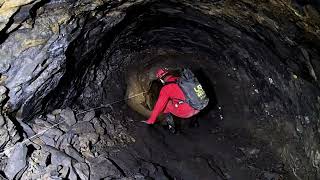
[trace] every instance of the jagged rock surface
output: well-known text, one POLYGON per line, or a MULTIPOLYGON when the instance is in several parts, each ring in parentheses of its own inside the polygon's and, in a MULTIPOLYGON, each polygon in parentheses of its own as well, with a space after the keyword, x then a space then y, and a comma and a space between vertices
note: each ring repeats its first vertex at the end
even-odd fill
MULTIPOLYGON (((24 179, 98 179, 102 178, 131 179, 172 179, 182 177, 186 179, 230 179, 236 177, 240 179, 270 179, 274 178, 319 179, 320 160, 319 137, 319 113, 320 108, 319 77, 320 69, 319 56, 319 4, 302 1, 271 1, 256 2, 251 0, 231 1, 226 0, 208 1, 158 1, 70 0, 52 1, 40 0, 0 0, 0 85, 1 114, 0 118, 1 176, 6 174, 8 178, 20 177, 24 179), (145 91, 148 83, 153 80, 151 68, 155 61, 171 60, 171 65, 190 66, 202 69, 208 82, 214 86, 209 93, 219 106, 218 110, 213 105, 208 113, 201 117, 200 130, 191 130, 180 136, 171 136, 159 127, 149 128, 134 123, 143 119, 122 103, 112 104, 125 99, 126 87, 128 96, 145 91), (142 67, 125 74, 131 64, 142 67), (90 108, 103 106, 95 111, 81 112, 90 108), (22 160, 18 167, 9 159, 22 160), (15 143, 24 153, 16 153, 15 143), (25 138, 40 134, 30 141, 25 138), (30 153, 25 154, 26 147, 30 153), (58 107, 62 108, 49 112, 58 107)), ((146 114, 150 105, 145 95, 138 100, 133 100, 133 106, 139 105, 142 114, 146 114)))

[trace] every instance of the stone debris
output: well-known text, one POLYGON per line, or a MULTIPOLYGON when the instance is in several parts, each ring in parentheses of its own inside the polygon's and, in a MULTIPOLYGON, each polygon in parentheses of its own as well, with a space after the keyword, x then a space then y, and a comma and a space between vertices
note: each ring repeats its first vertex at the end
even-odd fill
MULTIPOLYGON (((9 179, 14 179, 15 176, 21 176, 21 172, 25 168, 26 164, 26 156, 27 150, 26 146, 20 143, 16 143, 21 139, 21 133, 20 135, 12 119, 8 117, 5 112, 0 112, 0 147, 1 151, 0 158, 0 170, 4 172, 9 179)), ((7 88, 3 86, 0 86, 0 104, 2 105, 6 102, 7 96, 7 88)))
POLYGON ((90 172, 88 164, 84 163, 76 163, 74 166, 74 167, 76 171, 76 172, 81 180, 88 180, 90 177, 90 172))
POLYGON ((83 121, 91 121, 95 116, 95 112, 94 111, 90 111, 87 113, 86 114, 83 119, 83 121))
POLYGON ((90 133, 95 132, 95 130, 93 126, 90 122, 86 121, 81 122, 77 123, 74 126, 73 125, 71 130, 75 133, 77 134, 90 133))
MULTIPOLYGON (((112 115, 105 115, 99 118, 95 116, 95 111, 89 112, 78 121, 76 120, 74 111, 69 108, 66 108, 44 116, 39 116, 29 123, 30 129, 36 133, 41 133, 31 144, 34 149, 31 154, 27 156, 28 149, 26 144, 19 143, 14 146, 14 150, 11 151, 4 171, 8 179, 15 179, 18 175, 22 179, 72 179, 76 180, 79 179, 84 180, 106 178, 119 178, 124 177, 122 173, 109 159, 97 156, 106 153, 101 151, 103 147, 123 146, 129 142, 133 142, 132 138, 125 133, 125 130, 120 123, 116 123, 112 115), (52 127, 56 124, 52 122, 61 123, 60 126, 52 127), (63 131, 61 127, 66 127, 63 131)), ((0 129, 1 138, 0 143, 4 144, 10 140, 9 135, 8 128, 4 129, 0 129)), ((6 125, 8 121, 5 117, 0 116, 0 122, 2 126, 6 125)))
POLYGON ((67 146, 65 149, 66 154, 67 154, 79 162, 85 162, 85 160, 77 150, 76 150, 71 146, 67 146))
POLYGON ((4 86, 0 86, 0 102, 2 105, 3 101, 7 98, 7 91, 8 91, 6 87, 4 86))
POLYGON ((71 126, 77 123, 77 122, 74 112, 69 108, 65 108, 67 109, 62 110, 60 115, 63 119, 67 125, 71 126))

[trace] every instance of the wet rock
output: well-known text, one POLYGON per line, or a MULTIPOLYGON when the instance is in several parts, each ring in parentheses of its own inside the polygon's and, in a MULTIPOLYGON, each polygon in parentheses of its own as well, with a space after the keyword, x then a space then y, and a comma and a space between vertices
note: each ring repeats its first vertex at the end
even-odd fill
POLYGON ((93 118, 92 121, 93 127, 94 125, 95 132, 96 132, 100 135, 104 135, 105 133, 105 128, 103 128, 101 123, 98 118, 93 118))
POLYGON ((62 123, 60 124, 59 125, 59 129, 65 132, 68 132, 70 130, 70 126, 66 124, 62 123))
POLYGON ((40 136, 40 138, 45 144, 50 146, 55 147, 55 143, 54 139, 45 135, 41 135, 43 136, 40 136))
POLYGON ((47 121, 54 122, 55 122, 56 118, 55 115, 51 114, 48 114, 46 115, 47 121))
POLYGON ((48 146, 43 146, 44 150, 50 152, 51 154, 51 164, 57 167, 63 167, 56 170, 60 172, 69 179, 76 180, 77 178, 77 176, 72 165, 72 161, 74 161, 74 159, 68 155, 63 152, 62 152, 55 148, 48 146))
POLYGON ((0 116, 0 127, 4 125, 5 124, 5 120, 3 116, 0 116))
POLYGON ((37 150, 33 152, 31 156, 31 157, 35 163, 39 164, 41 166, 45 167, 47 166, 48 158, 50 157, 50 153, 45 151, 39 150, 37 150))
POLYGON ((18 123, 19 123, 22 128, 24 132, 27 136, 27 137, 31 137, 31 136, 35 135, 35 133, 31 127, 20 119, 16 119, 18 123))
POLYGON ((79 136, 78 135, 74 135, 73 139, 72 137, 72 142, 71 142, 73 147, 79 152, 80 152, 80 145, 79 136))
POLYGON ((74 112, 69 108, 64 109, 62 110, 60 115, 63 119, 67 125, 71 126, 77 123, 77 122, 74 112))
POLYGON ((46 173, 43 175, 43 179, 49 179, 53 180, 57 179, 61 179, 63 178, 59 177, 58 166, 56 165, 50 165, 46 167, 45 170, 46 173))
POLYGON ((58 166, 60 165, 65 166, 67 166, 71 164, 71 157, 64 153, 53 147, 47 146, 43 146, 44 150, 50 153, 51 155, 51 164, 58 166))
POLYGON ((123 177, 122 173, 114 166, 110 160, 103 158, 94 158, 90 163, 90 171, 91 169, 90 179, 94 179, 111 178, 119 178, 123 177))
POLYGON ((108 134, 112 135, 115 134, 115 125, 113 124, 111 119, 112 119, 110 115, 101 115, 100 117, 103 122, 105 123, 106 127, 105 131, 106 130, 108 134))
POLYGON ((17 174, 24 168, 26 167, 27 161, 26 163, 27 150, 28 150, 25 144, 19 143, 17 143, 14 148, 12 153, 9 157, 8 163, 4 171, 6 175, 9 179, 14 179, 17 174))
POLYGON ((40 118, 36 118, 35 121, 36 124, 41 126, 44 127, 49 128, 53 126, 53 124, 51 124, 51 123, 40 118))
POLYGON ((57 139, 55 138, 59 137, 63 135, 63 132, 60 130, 56 128, 51 128, 45 131, 47 132, 44 132, 44 136, 45 135, 52 138, 57 139))
POLYGON ((0 115, 1 119, 3 119, 4 124, 1 126, 0 127, 0 146, 5 148, 6 149, 13 146, 20 138, 20 134, 18 132, 16 127, 10 118, 5 115, 0 115))
POLYGON ((52 111, 52 115, 57 116, 58 114, 59 116, 62 110, 60 109, 56 109, 52 111))
POLYGON ((90 176, 90 172, 89 167, 86 163, 76 163, 74 166, 75 169, 77 174, 78 174, 81 180, 88 180, 90 176))
POLYGON ((95 129, 94 129, 92 124, 91 123, 87 121, 82 121, 84 122, 79 122, 72 127, 72 129, 76 134, 80 134, 89 133, 95 132, 95 129))
POLYGON ((55 147, 60 149, 64 149, 71 144, 72 139, 74 135, 75 134, 70 133, 66 133, 59 137, 56 143, 55 147))
POLYGON ((80 150, 83 156, 87 157, 85 158, 90 158, 94 157, 93 153, 91 152, 90 145, 90 140, 84 135, 85 136, 80 136, 79 139, 80 144, 79 142, 79 144, 80 150))
POLYGON ((0 138, 1 136, 0 141, 0 146, 3 147, 10 139, 9 133, 6 129, 2 128, 0 130, 0 138))
POLYGON ((59 176, 64 179, 67 178, 68 174, 70 168, 68 166, 64 166, 57 172, 59 172, 59 176))
POLYGON ((8 90, 7 89, 5 86, 0 86, 0 103, 1 105, 6 98, 7 98, 7 94, 6 94, 8 90))
POLYGON ((89 141, 91 145, 92 143, 93 145, 97 143, 99 138, 99 135, 95 133, 86 133, 81 135, 80 134, 79 139, 86 141, 89 141))
POLYGON ((70 166, 70 172, 68 178, 68 179, 73 180, 78 180, 78 175, 77 175, 73 166, 70 166))
POLYGON ((85 161, 83 157, 82 157, 80 153, 71 146, 67 146, 65 149, 66 154, 67 154, 79 162, 83 162, 85 161))
POLYGON ((93 111, 89 111, 91 112, 86 113, 83 119, 83 121, 91 121, 95 116, 95 112, 93 111))

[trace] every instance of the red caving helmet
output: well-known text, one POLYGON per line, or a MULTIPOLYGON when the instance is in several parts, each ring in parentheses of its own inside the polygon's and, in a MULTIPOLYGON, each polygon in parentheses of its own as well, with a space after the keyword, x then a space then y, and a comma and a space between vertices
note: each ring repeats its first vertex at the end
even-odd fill
POLYGON ((156 72, 156 76, 159 80, 160 79, 169 73, 168 69, 166 68, 159 68, 156 72))

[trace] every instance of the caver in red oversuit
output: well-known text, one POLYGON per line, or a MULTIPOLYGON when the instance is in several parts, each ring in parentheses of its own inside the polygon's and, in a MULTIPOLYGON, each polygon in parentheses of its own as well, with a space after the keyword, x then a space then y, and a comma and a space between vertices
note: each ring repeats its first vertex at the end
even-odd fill
POLYGON ((145 123, 150 124, 154 124, 156 121, 158 116, 162 113, 163 113, 167 116, 166 117, 167 122, 168 120, 169 128, 174 128, 173 118, 172 118, 171 114, 178 117, 183 118, 187 118, 191 117, 199 112, 199 110, 197 110, 192 107, 187 103, 185 103, 185 96, 183 92, 179 86, 176 82, 179 78, 172 75, 169 72, 166 68, 161 68, 156 72, 156 76, 164 85, 161 90, 157 101, 150 117, 147 121, 144 121, 145 123))

